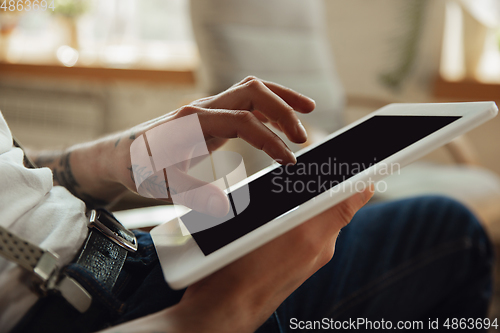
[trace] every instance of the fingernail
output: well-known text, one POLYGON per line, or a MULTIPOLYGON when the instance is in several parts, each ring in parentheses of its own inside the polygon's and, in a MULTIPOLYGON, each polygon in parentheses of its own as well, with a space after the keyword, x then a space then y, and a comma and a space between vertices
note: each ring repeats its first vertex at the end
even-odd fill
POLYGON ((298 135, 305 140, 307 140, 307 133, 302 123, 300 121, 296 124, 296 128, 295 128, 297 135, 298 135))
POLYGON ((282 146, 274 146, 274 145, 268 149, 270 151, 266 151, 275 161, 283 165, 291 163, 295 164, 297 161, 295 156, 293 153, 286 145, 282 146))
POLYGON ((220 197, 212 193, 209 197, 207 204, 207 211, 210 215, 219 216, 224 216, 226 212, 225 213, 226 206, 225 204, 220 197))
POLYGON ((287 149, 286 149, 288 157, 294 162, 291 163, 296 164, 297 162, 297 160, 294 154, 291 150, 287 149))

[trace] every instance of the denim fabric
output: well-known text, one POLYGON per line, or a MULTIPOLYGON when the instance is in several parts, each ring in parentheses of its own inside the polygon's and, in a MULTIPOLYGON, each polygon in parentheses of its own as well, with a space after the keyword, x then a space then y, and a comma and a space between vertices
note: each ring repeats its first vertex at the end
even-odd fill
POLYGON ((276 311, 280 324, 280 329, 262 328, 258 332, 280 332, 303 331, 295 328, 298 321, 333 320, 343 322, 355 321, 360 317, 371 321, 390 320, 394 326, 400 321, 421 320, 428 332, 429 319, 437 319, 442 330, 451 331, 442 327, 447 318, 487 318, 487 311, 492 292, 493 251, 489 240, 476 218, 458 202, 441 197, 423 197, 368 206, 359 211, 349 225, 341 231, 337 241, 334 258, 296 290, 276 311))
MULTIPOLYGON (((360 210, 349 225, 342 230, 338 238, 334 258, 287 298, 271 317, 259 328, 258 332, 277 332, 306 331, 307 323, 331 321, 348 322, 363 318, 372 322, 383 319, 395 325, 400 320, 421 320, 427 330, 430 317, 442 325, 447 318, 485 318, 492 291, 492 269, 493 259, 492 248, 487 237, 475 217, 459 203, 446 198, 430 196, 385 203, 370 205, 360 210)), ((75 264, 69 265, 65 270, 92 292, 94 300, 91 310, 84 314, 79 314, 58 297, 53 296, 42 299, 37 304, 17 327, 17 331, 86 332, 127 321, 155 312, 179 302, 183 292, 170 289, 164 280, 150 236, 146 233, 137 232, 140 248, 137 254, 129 257, 112 292, 107 291, 75 264)), ((322 331, 317 325, 312 331, 322 331)))

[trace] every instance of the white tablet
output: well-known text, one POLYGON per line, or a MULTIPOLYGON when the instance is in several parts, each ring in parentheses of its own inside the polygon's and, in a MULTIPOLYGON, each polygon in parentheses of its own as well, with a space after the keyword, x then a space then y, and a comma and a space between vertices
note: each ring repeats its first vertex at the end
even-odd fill
MULTIPOLYGON (((201 279, 347 198, 354 193, 392 173, 492 118, 498 113, 497 106, 492 102, 476 102, 470 103, 418 104, 390 104, 335 132, 322 141, 297 152, 297 165, 280 166, 276 163, 229 189, 234 199, 245 184, 249 186, 250 200, 248 207, 232 218, 215 226, 183 237, 180 228, 189 230, 197 227, 191 222, 204 217, 199 212, 190 211, 177 219, 156 227, 151 233, 166 281, 174 289, 184 288, 201 279)), ((214 218, 207 215, 207 221, 214 218)))

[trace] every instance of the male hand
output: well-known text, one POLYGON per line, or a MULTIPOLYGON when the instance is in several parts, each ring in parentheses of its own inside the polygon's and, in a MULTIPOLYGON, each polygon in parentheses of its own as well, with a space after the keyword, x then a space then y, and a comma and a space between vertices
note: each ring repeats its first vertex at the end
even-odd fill
POLYGON ((278 307, 287 297, 315 272, 331 260, 334 254, 335 243, 340 230, 348 224, 354 215, 373 195, 373 188, 356 194, 252 252, 188 288, 179 304, 149 316, 112 328, 107 332, 200 332, 254 332, 278 307))
MULTIPOLYGON (((253 77, 247 78, 223 92, 217 95, 201 99, 152 121, 139 125, 132 129, 132 136, 128 132, 117 145, 118 157, 110 167, 113 171, 108 173, 115 176, 115 183, 121 183, 131 190, 157 198, 167 198, 166 187, 172 193, 182 193, 176 196, 176 202, 205 213, 217 216, 224 216, 230 207, 224 192, 213 184, 207 184, 187 175, 190 163, 178 163, 173 167, 165 169, 169 179, 166 183, 162 167, 154 174, 148 174, 140 179, 144 185, 139 192, 129 170, 134 169, 135 179, 139 178, 136 170, 145 170, 139 165, 131 166, 130 147, 132 142, 129 138, 134 139, 147 132, 147 142, 151 148, 152 128, 163 129, 168 122, 173 122, 169 128, 156 136, 157 146, 170 144, 167 155, 173 156, 176 160, 191 161, 194 148, 190 146, 189 139, 194 131, 189 128, 177 128, 174 121, 186 116, 197 114, 208 152, 220 147, 230 138, 241 138, 283 164, 296 162, 294 155, 283 141, 263 123, 268 122, 285 133, 290 140, 300 144, 307 140, 307 135, 295 112, 308 113, 316 107, 314 101, 298 93, 277 84, 260 80, 253 77)), ((146 157, 146 165, 150 162, 146 157)))

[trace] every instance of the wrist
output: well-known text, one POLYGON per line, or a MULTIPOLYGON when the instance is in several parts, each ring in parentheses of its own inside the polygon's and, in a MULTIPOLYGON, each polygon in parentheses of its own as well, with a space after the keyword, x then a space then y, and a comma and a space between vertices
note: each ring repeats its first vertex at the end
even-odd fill
POLYGON ((117 198, 125 191, 125 187, 116 179, 114 169, 117 168, 116 164, 120 164, 113 149, 113 144, 107 137, 96 141, 71 147, 64 153, 62 159, 67 159, 67 163, 71 165, 72 172, 76 182, 78 181, 80 192, 85 195, 79 196, 83 198, 87 195, 96 200, 97 205, 101 206, 112 202, 117 198))
POLYGON ((120 171, 130 164, 130 159, 129 154, 130 144, 127 145, 122 138, 123 134, 121 133, 118 135, 114 135, 107 137, 95 142, 95 151, 97 155, 95 158, 96 163, 95 168, 101 177, 102 180, 109 185, 114 186, 121 185, 123 182, 123 178, 120 171))

